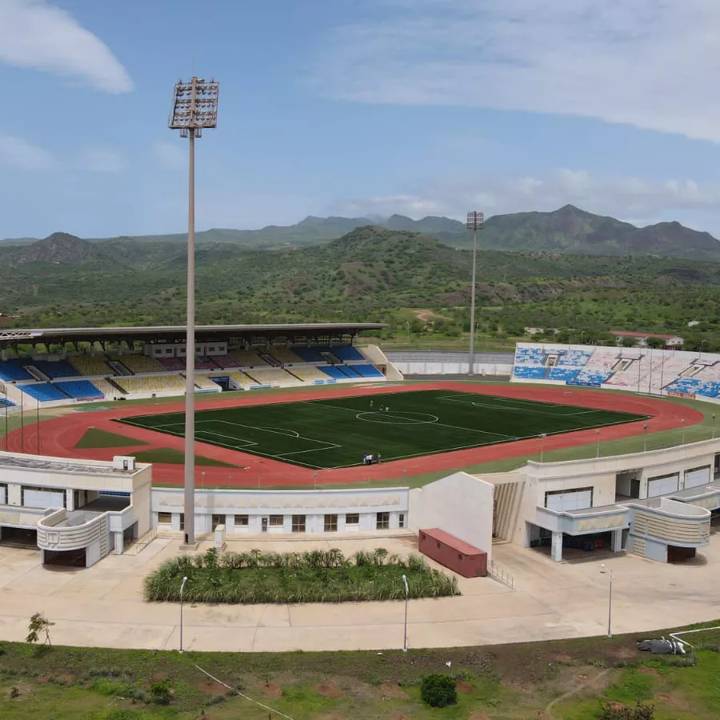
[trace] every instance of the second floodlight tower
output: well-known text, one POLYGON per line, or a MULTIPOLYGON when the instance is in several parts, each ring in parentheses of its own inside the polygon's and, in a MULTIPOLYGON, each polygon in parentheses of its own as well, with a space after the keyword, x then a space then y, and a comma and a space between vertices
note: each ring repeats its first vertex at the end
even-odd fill
POLYGON ((469 211, 467 215, 466 228, 473 232, 473 244, 471 294, 470 325, 468 375, 474 375, 475 353, 475 321, 476 299, 476 280, 477 258, 477 244, 478 232, 482 227, 484 223, 484 216, 483 212, 477 211, 469 211))
POLYGON ((219 83, 213 80, 208 81, 193 76, 189 82, 177 82, 174 89, 173 104, 169 122, 169 128, 180 130, 180 136, 189 138, 188 218, 187 269, 186 354, 185 423, 184 486, 184 534, 185 544, 193 544, 195 540, 194 524, 195 506, 194 500, 195 480, 194 474, 195 470, 194 446, 195 434, 194 378, 195 370, 195 139, 201 137, 202 128, 216 128, 219 91, 219 83))

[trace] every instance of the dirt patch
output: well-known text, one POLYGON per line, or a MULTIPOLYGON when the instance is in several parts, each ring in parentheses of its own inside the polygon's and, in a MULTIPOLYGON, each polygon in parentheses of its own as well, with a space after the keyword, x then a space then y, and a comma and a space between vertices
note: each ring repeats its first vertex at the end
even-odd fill
POLYGON ((382 683, 379 688, 382 699, 407 699, 407 693, 398 685, 390 683, 382 683))
POLYGON ((666 693, 661 693, 656 696, 657 700, 661 701, 663 704, 681 711, 689 712, 691 710, 691 706, 689 702, 686 698, 666 693))
POLYGON ((473 692, 474 688, 470 683, 461 680, 456 683, 456 688, 459 693, 465 694, 469 694, 473 692))
POLYGON ((282 687, 275 683, 269 682, 262 685, 262 691, 265 696, 271 698, 276 699, 282 697, 282 687))
POLYGON ((215 696, 223 693, 225 688, 219 684, 211 680, 207 679, 200 682, 196 684, 196 688, 201 692, 208 695, 215 696))
POLYGON ((315 686, 315 690, 322 696, 327 698, 336 699, 344 696, 343 691, 333 682, 323 682, 315 686))
POLYGON ((660 674, 657 669, 651 667, 643 666, 637 669, 640 674, 648 675, 655 677, 659 677, 660 674))
POLYGON ((474 712, 469 716, 468 720, 490 720, 490 718, 486 713, 482 712, 474 712))

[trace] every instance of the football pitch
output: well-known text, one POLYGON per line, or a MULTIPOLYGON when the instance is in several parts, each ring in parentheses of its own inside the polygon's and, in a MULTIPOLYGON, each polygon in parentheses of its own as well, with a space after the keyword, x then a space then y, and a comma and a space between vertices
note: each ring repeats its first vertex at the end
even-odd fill
MULTIPOLYGON (((196 413, 196 440, 313 469, 349 467, 362 464, 362 457, 369 453, 380 455, 382 462, 513 441, 545 434, 555 434, 641 420, 644 416, 565 405, 442 390, 425 390, 283 403, 200 411, 196 413)), ((178 436, 184 436, 184 412, 122 418, 120 422, 178 436)))

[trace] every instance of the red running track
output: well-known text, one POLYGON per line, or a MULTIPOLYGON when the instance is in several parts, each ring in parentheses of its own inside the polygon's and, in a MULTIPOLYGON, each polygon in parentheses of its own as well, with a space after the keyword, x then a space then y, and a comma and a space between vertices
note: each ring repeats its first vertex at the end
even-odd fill
MULTIPOLYGON (((231 468, 197 466, 196 481, 198 487, 276 487, 339 484, 396 479, 401 482, 405 477, 430 472, 455 470, 487 462, 540 453, 541 441, 545 451, 642 434, 644 421, 549 436, 542 441, 536 438, 387 462, 380 465, 320 470, 313 470, 197 441, 196 454, 236 466, 231 468)), ((704 415, 690 407, 661 399, 606 391, 520 384, 478 385, 448 381, 432 382, 402 386, 342 387, 290 392, 276 392, 214 400, 198 400, 197 409, 245 406, 326 398, 438 389, 574 405, 588 408, 627 412, 648 416, 648 433, 700 423, 704 415)), ((119 426, 113 421, 123 417, 184 411, 183 400, 158 405, 118 405, 109 410, 73 412, 41 423, 40 453, 48 456, 110 460, 115 454, 131 455, 142 450, 170 447, 183 452, 182 438, 128 425, 119 426), (112 448, 78 449, 77 444, 89 428, 96 428, 135 439, 146 444, 112 448)), ((153 483, 163 485, 181 485, 183 481, 183 465, 154 463, 153 483)), ((24 427, 24 451, 35 453, 37 448, 37 426, 33 424, 24 427)), ((8 434, 8 450, 22 452, 20 429, 8 434)))

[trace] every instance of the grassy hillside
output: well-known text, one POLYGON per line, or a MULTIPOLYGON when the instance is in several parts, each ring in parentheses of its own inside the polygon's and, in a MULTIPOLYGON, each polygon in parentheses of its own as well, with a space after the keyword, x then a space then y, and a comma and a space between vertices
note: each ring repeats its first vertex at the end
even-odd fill
MULTIPOLYGON (((387 320, 395 333, 457 335, 467 330, 471 251, 450 247, 425 235, 366 226, 323 245, 273 250, 249 250, 226 243, 205 244, 197 251, 199 322, 387 320)), ((511 252, 488 250, 480 252, 478 271, 479 327, 488 336, 518 335, 524 326, 573 328, 595 337, 611 328, 667 330, 688 334, 687 321, 698 320, 703 323, 689 334, 705 339, 705 350, 719 345, 720 319, 714 309, 720 299, 720 262, 646 256, 595 257, 549 252, 511 252)), ((32 246, 0 248, 0 262, 6 269, 0 294, 0 312, 13 315, 15 326, 35 326, 174 323, 183 321, 185 257, 183 245, 173 242, 142 242, 128 238, 96 244, 71 236, 53 236, 32 246)))

